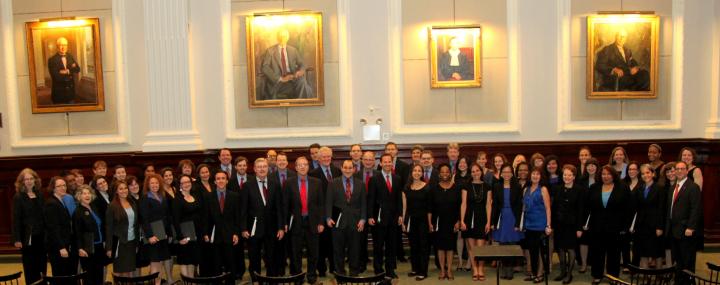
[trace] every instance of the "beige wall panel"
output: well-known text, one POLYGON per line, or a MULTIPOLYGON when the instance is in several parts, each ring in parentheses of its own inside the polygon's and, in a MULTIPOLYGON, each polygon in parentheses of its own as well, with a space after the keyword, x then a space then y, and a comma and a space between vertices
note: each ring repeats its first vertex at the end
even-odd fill
POLYGON ((505 0, 491 0, 487 1, 467 0, 455 0, 455 24, 478 24, 482 26, 482 56, 485 58, 507 57, 507 4, 505 0))
POLYGON ((112 0, 62 0, 62 11, 92 10, 112 9, 112 0))
POLYGON ((504 58, 500 59, 483 59, 483 88, 460 88, 456 89, 457 111, 457 122, 462 123, 475 123, 504 122, 508 122, 508 73, 507 69, 508 63, 507 59, 504 58))
POLYGON ((26 33, 25 22, 33 21, 44 18, 49 18, 60 17, 60 13, 44 13, 40 14, 29 14, 13 15, 14 25, 13 29, 14 33, 16 72, 18 76, 27 76, 29 75, 26 39, 26 33))
POLYGON ((403 60, 404 78, 404 100, 405 124, 424 124, 447 123, 456 122, 455 113, 456 106, 455 93, 455 89, 431 89, 429 79, 428 60, 403 60))
MULTIPOLYGON (((314 0, 310 1, 306 0, 296 0, 292 1, 285 1, 285 10, 306 10, 322 12, 323 32, 323 40, 324 52, 323 56, 325 62, 338 62, 339 55, 338 46, 338 31, 337 0, 314 0)), ((366 27, 370 29, 375 27, 366 27)))
POLYGON ((256 128, 287 127, 287 112, 286 108, 260 108, 250 109, 248 100, 247 73, 247 66, 235 66, 233 70, 235 90, 236 128, 256 128))
POLYGON ((276 11, 281 11, 283 6, 282 1, 265 1, 237 2, 233 1, 231 11, 232 11, 231 24, 231 34, 233 61, 233 66, 243 65, 247 65, 246 33, 246 16, 259 12, 276 11))
POLYGON ((339 68, 337 63, 325 63, 324 70, 325 106, 291 107, 287 108, 288 122, 288 127, 308 127, 331 126, 340 126, 340 120, 341 116, 340 111, 339 80, 339 68))
POLYGON ((571 11, 570 44, 571 42, 570 50, 571 56, 585 56, 587 45, 587 16, 596 14, 599 11, 616 11, 620 10, 621 4, 621 0, 573 0, 571 3, 571 11))
POLYGON ((61 9, 61 0, 12 0, 13 14, 41 13, 54 12, 59 12, 61 9))
POLYGON ((115 76, 115 72, 104 72, 105 111, 93 112, 78 112, 70 113, 69 118, 69 135, 85 135, 108 134, 114 134, 118 133, 117 113, 117 108, 115 76))
POLYGON ((448 25, 453 23, 453 0, 404 0, 402 3, 402 27, 403 39, 402 43, 403 47, 402 54, 402 59, 427 59, 429 55, 428 46, 428 37, 427 28, 434 25, 448 25))
POLYGON ((621 120, 620 107, 620 100, 597 100, 599 99, 590 100, 586 99, 586 74, 585 65, 586 67, 585 57, 572 57, 571 62, 572 73, 571 106, 572 113, 571 116, 572 121, 612 120, 621 120))
POLYGON ((672 0, 655 0, 651 1, 643 0, 623 0, 622 4, 623 10, 634 11, 654 11, 656 15, 660 15, 660 33, 659 44, 660 55, 670 55, 672 52, 672 0))
POLYGON ((67 135, 68 133, 68 124, 65 113, 56 113, 32 114, 31 104, 30 99, 29 80, 28 76, 20 76, 17 80, 18 91, 21 134, 24 137, 60 136, 67 135))
POLYGON ((669 120, 671 111, 671 103, 670 99, 671 95, 671 82, 670 78, 671 71, 672 57, 660 57, 659 66, 660 70, 658 84, 658 95, 656 99, 646 99, 624 100, 622 108, 622 116, 623 120, 669 120))

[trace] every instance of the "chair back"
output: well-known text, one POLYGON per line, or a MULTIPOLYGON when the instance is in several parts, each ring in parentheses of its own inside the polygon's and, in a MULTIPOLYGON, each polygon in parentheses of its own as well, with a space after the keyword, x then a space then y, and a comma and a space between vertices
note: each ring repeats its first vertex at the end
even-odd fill
POLYGON ((695 285, 720 285, 720 281, 715 281, 699 276, 692 272, 688 270, 683 270, 682 274, 689 276, 689 278, 692 278, 695 285))
POLYGON ((134 277, 129 277, 119 276, 113 273, 113 281, 115 285, 154 285, 156 281, 159 276, 159 272, 151 274, 142 276, 134 277))
POLYGON ((674 280, 676 269, 674 266, 668 268, 654 269, 646 269, 637 267, 629 264, 622 265, 630 271, 630 284, 635 285, 670 285, 674 280))
POLYGON ((22 271, 11 274, 2 276, 0 276, 0 285, 20 285, 20 281, 19 280, 22 274, 22 271))
POLYGON ((75 275, 65 276, 44 276, 41 284, 56 285, 94 285, 87 281, 87 277, 88 273, 87 272, 83 272, 75 275))
POLYGON ((385 275, 386 274, 383 272, 374 276, 367 276, 361 277, 359 276, 355 277, 347 276, 335 273, 335 280, 338 285, 372 285, 385 284, 386 282, 385 275))
POLYGON ((624 281, 614 276, 609 274, 605 274, 606 279, 607 278, 610 285, 630 285, 630 283, 626 281, 624 281))
POLYGON ((251 272, 251 276, 252 284, 265 285, 292 285, 299 284, 303 283, 304 279, 305 279, 306 273, 303 272, 295 275, 290 276, 286 276, 274 277, 264 276, 256 272, 251 272))
POLYGON ((186 285, 207 285, 230 284, 235 284, 234 276, 229 273, 225 273, 220 275, 211 277, 189 277, 181 274, 181 284, 186 285))
POLYGON ((720 265, 715 264, 708 262, 707 261, 707 266, 710 272, 709 276, 709 280, 715 282, 719 282, 720 280, 720 265))

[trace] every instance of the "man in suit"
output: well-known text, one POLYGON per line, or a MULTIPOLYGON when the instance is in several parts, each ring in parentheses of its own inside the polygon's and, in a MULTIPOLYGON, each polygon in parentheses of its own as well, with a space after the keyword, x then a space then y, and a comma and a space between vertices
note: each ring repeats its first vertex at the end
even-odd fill
MULTIPOLYGON (((247 173, 247 158, 243 156, 237 156, 234 161, 234 168, 233 174, 230 178, 227 188, 229 192, 235 192, 240 196, 248 180, 252 178, 253 176, 247 173)), ((245 248, 246 240, 242 237, 237 244, 233 248, 235 258, 236 272, 236 279, 241 279, 246 270, 245 257, 245 248)))
POLYGON ((368 208, 370 209, 368 219, 368 223, 372 226, 373 246, 374 259, 373 260, 375 273, 385 272, 386 276, 395 279, 399 278, 394 271, 396 267, 396 249, 397 243, 395 240, 398 233, 398 218, 402 209, 402 186, 400 177, 396 174, 392 174, 393 160, 391 154, 385 153, 381 158, 382 171, 370 179, 368 208), (385 259, 383 271, 383 259, 385 259))
POLYGON ((276 166, 278 153, 273 149, 271 149, 267 151, 266 156, 267 162, 268 160, 269 173, 274 173, 277 169, 277 164, 276 166))
POLYGON ((255 178, 249 181, 241 192, 243 205, 241 212, 240 229, 244 238, 248 239, 249 244, 250 272, 261 273, 261 256, 264 261, 267 276, 279 276, 282 271, 281 265, 278 265, 278 253, 275 249, 282 251, 282 247, 277 247, 277 241, 282 240, 284 236, 286 223, 284 202, 280 186, 268 177, 268 166, 265 158, 257 158, 254 163, 255 178))
MULTIPOLYGON (((669 203, 667 224, 666 228, 668 233, 672 239, 672 255, 676 262, 677 270, 681 271, 686 269, 694 272, 695 270, 697 243, 695 235, 697 234, 696 230, 702 215, 702 196, 699 186, 691 180, 687 179, 688 168, 686 163, 681 161, 676 163, 675 168, 676 182, 674 190, 668 193, 668 199, 669 203)), ((676 280, 677 284, 690 284, 690 280, 682 278, 682 274, 678 274, 676 280)))
MULTIPOLYGON (((287 191, 284 190, 288 180, 289 181, 297 174, 292 170, 288 168, 288 164, 287 155, 283 152, 279 152, 274 156, 276 169, 268 174, 270 180, 274 180, 277 185, 280 185, 284 196, 287 200, 287 191)), ((291 246, 292 241, 288 238, 284 238, 283 240, 278 241, 278 248, 282 248, 285 250, 277 250, 279 266, 281 266, 282 270, 279 274, 284 275, 284 269, 288 264, 287 259, 289 258, 292 251, 291 246)), ((289 215, 284 216, 288 221, 289 223, 289 215)), ((271 155, 270 151, 268 151, 268 157, 272 156, 271 155)))
POLYGON ((214 176, 215 187, 212 192, 207 192, 203 193, 204 208, 207 209, 206 216, 207 223, 203 233, 204 240, 213 244, 213 249, 212 258, 214 258, 216 267, 211 269, 207 274, 218 275, 224 273, 229 273, 233 276, 237 276, 237 270, 233 247, 239 243, 239 230, 238 225, 240 222, 241 199, 239 194, 235 192, 227 191, 228 174, 221 170, 217 170, 214 176))
POLYGON ((295 167, 298 174, 287 182, 284 191, 287 195, 288 212, 291 217, 292 222, 288 226, 288 233, 292 242, 290 269, 292 275, 302 272, 302 259, 303 247, 307 252, 307 281, 311 284, 318 284, 316 271, 318 254, 319 238, 319 234, 324 231, 324 206, 321 185, 321 181, 314 177, 308 176, 308 160, 303 156, 296 158, 295 167))
POLYGON ((616 33, 614 42, 602 48, 597 54, 597 60, 595 64, 595 70, 600 77, 600 85, 596 91, 648 91, 650 87, 650 79, 648 71, 640 68, 637 61, 633 58, 632 51, 625 45, 628 35, 626 30, 621 30, 616 33))
POLYGON ((451 174, 453 174, 454 175, 457 171, 456 167, 458 159, 459 159, 460 152, 460 148, 458 143, 449 143, 447 146, 447 153, 446 153, 451 170, 451 174))
POLYGON ((262 60, 261 71, 265 77, 266 87, 264 100, 285 99, 302 99, 315 98, 312 88, 308 83, 305 75, 306 67, 303 61, 303 57, 295 47, 288 45, 288 41, 290 37, 288 30, 284 29, 279 29, 277 36, 277 44, 272 46, 266 50, 262 60))
POLYGON ((73 104, 75 99, 75 75, 79 74, 80 68, 72 55, 68 53, 68 40, 63 37, 56 39, 57 53, 48 59, 48 69, 51 76, 52 82, 51 97, 53 104, 73 104))
MULTIPOLYGON (((375 170, 375 153, 371 151, 367 151, 363 153, 361 161, 362 161, 362 168, 353 175, 362 181, 365 187, 365 191, 369 193, 370 181, 373 176, 378 175, 379 171, 375 170)), ((371 230, 364 230, 361 238, 360 249, 360 260, 361 272, 365 272, 367 267, 368 257, 368 234, 371 230)), ((368 213, 372 212, 370 208, 372 203, 368 203, 368 213)))
POLYGON ((228 177, 231 177, 235 175, 234 170, 232 164, 232 155, 230 149, 226 148, 224 148, 219 151, 218 158, 220 162, 219 168, 227 173, 228 173, 228 177))
MULTIPOLYGON (((386 142, 385 147, 384 153, 389 154, 393 158, 392 169, 392 173, 398 175, 400 178, 400 185, 405 185, 409 176, 410 166, 406 163, 397 157, 398 153, 398 149, 397 145, 393 142, 386 142)), ((394 239, 396 244, 395 248, 396 250, 397 260, 401 262, 407 262, 407 259, 405 257, 405 251, 403 246, 401 225, 397 225, 396 235, 394 239)), ((378 165, 378 170, 381 170, 382 165, 378 165)))
POLYGON ((424 150, 421 156, 420 164, 423 168, 423 181, 431 185, 435 185, 439 182, 439 178, 438 173, 433 166, 434 158, 431 150, 424 150))
MULTIPOLYGON (((332 149, 324 146, 319 148, 317 155, 319 166, 311 171, 309 175, 317 178, 321 180, 323 196, 326 197, 327 190, 330 183, 334 178, 341 176, 341 171, 331 163, 332 161, 332 149)), ((320 277, 325 277, 328 267, 330 272, 335 272, 335 265, 333 261, 333 247, 329 246, 320 246, 320 251, 317 269, 318 269, 320 277)), ((320 239, 320 243, 324 245, 328 245, 332 244, 332 235, 330 230, 322 232, 320 239)))
POLYGON ((363 153, 360 144, 353 144, 350 149, 349 154, 353 163, 356 172, 360 171, 362 168, 362 157, 363 153))
POLYGON ((411 150, 411 154, 412 164, 411 166, 418 165, 420 165, 421 156, 423 151, 424 151, 424 147, 423 146, 418 144, 419 145, 414 145, 411 150))
POLYGON ((346 257, 350 261, 349 272, 350 276, 357 276, 360 270, 359 257, 359 253, 360 243, 359 239, 365 226, 367 210, 367 194, 363 191, 364 185, 360 180, 353 177, 354 168, 351 160, 344 160, 342 167, 342 176, 334 178, 328 188, 325 203, 325 213, 327 224, 332 233, 333 257, 335 265, 335 272, 343 275, 347 274, 344 266, 346 257))
POLYGON ((283 152, 279 152, 276 157, 276 170, 270 173, 270 177, 274 180, 283 188, 288 180, 296 175, 295 171, 288 168, 288 162, 287 155, 283 152))
POLYGON ((309 167, 310 171, 311 171, 319 167, 320 165, 319 160, 318 162, 319 156, 319 150, 321 146, 317 143, 314 143, 309 146, 308 150, 310 157, 311 161, 309 163, 309 167))

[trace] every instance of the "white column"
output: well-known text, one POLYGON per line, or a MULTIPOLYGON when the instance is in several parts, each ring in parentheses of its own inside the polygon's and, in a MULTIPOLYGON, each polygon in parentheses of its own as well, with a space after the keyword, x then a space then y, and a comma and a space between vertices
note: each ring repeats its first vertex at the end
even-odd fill
POLYGON ((188 0, 144 0, 145 47, 147 56, 149 116, 148 129, 143 146, 143 151, 172 151, 202 149, 202 144, 195 126, 193 99, 190 92, 188 40, 189 20, 188 0))
POLYGON ((705 138, 714 139, 720 138, 720 35, 717 33, 720 33, 720 2, 716 1, 713 1, 712 9, 714 10, 713 17, 712 39, 711 80, 710 108, 708 121, 705 127, 705 138))

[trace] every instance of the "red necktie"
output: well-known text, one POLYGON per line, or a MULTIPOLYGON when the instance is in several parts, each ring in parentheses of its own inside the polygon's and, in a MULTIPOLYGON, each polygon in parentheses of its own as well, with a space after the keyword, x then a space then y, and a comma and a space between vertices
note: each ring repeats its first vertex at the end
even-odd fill
POLYGON ((300 190, 301 208, 301 215, 305 216, 306 215, 308 214, 307 197, 307 191, 306 180, 302 177, 300 181, 301 186, 300 190))
POLYGON ((286 177, 284 173, 282 174, 281 175, 281 186, 284 187, 286 179, 286 177))
POLYGON ((392 193, 392 186, 391 182, 390 177, 389 175, 386 175, 386 185, 389 192, 390 193, 392 193))
POLYGON ((332 175, 330 171, 330 170, 329 166, 326 170, 326 177, 328 181, 332 181, 333 177, 332 179, 332 175))
POLYGON ((366 192, 370 191, 369 190, 369 186, 370 180, 372 176, 370 171, 366 171, 365 174, 365 182, 366 192))
POLYGON ((350 179, 346 179, 345 192, 345 197, 347 202, 349 203, 351 198, 352 192, 352 186, 350 182, 350 179))
POLYGON ((225 193, 224 192, 220 192, 220 196, 219 200, 220 208, 221 212, 224 212, 225 197, 225 193))
POLYGON ((427 183, 429 179, 429 175, 427 171, 425 171, 424 176, 424 181, 427 183))
POLYGON ((281 47, 281 64, 282 70, 281 74, 285 75, 286 73, 287 75, 287 64, 285 54, 285 48, 283 47, 281 47))
POLYGON ((268 189, 266 185, 265 186, 265 181, 261 181, 263 188, 263 194, 265 198, 265 203, 267 204, 269 202, 269 198, 270 194, 268 189))
POLYGON ((679 183, 677 183, 674 190, 673 199, 673 208, 677 200, 679 195, 678 196, 679 192, 679 183))
POLYGON ((240 184, 239 182, 240 189, 243 189, 244 185, 245 181, 244 183, 244 178, 242 177, 240 177, 240 184))

